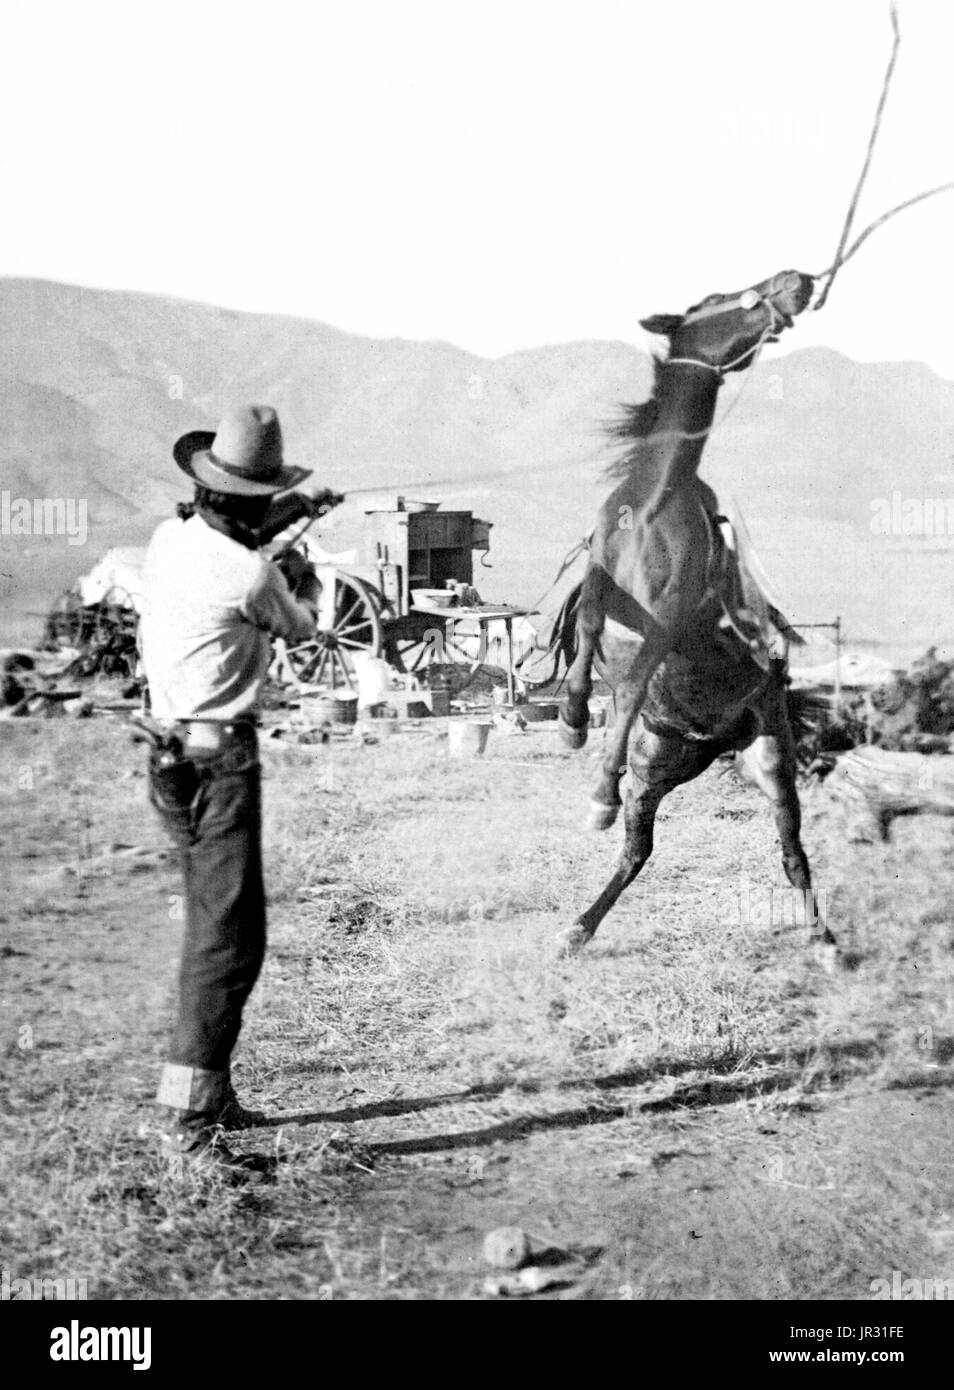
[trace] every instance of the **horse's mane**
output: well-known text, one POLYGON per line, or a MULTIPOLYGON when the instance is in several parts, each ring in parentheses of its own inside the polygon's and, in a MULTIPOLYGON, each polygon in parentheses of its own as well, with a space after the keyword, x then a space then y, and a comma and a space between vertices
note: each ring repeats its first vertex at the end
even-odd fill
POLYGON ((642 403, 622 403, 618 406, 616 418, 609 421, 605 428, 607 436, 621 448, 606 468, 606 477, 615 480, 627 478, 640 461, 643 445, 655 426, 659 408, 657 396, 661 370, 666 358, 654 355, 652 359, 653 371, 653 382, 650 396, 642 403))

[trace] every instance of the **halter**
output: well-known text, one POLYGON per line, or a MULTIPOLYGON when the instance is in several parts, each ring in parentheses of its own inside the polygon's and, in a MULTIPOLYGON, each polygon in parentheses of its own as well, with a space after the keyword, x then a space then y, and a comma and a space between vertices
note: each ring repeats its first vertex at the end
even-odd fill
MULTIPOLYGON (((757 295, 756 302, 762 301, 770 311, 771 321, 753 346, 720 369, 698 359, 675 358, 666 362, 682 363, 707 368, 716 373, 722 381, 723 373, 751 356, 750 367, 755 364, 767 340, 774 332, 780 316, 771 301, 765 296, 757 295)), ((654 430, 646 437, 646 442, 665 437, 692 440, 708 438, 714 430, 721 426, 739 403, 751 378, 750 374, 745 377, 741 389, 720 418, 704 429, 696 431, 688 431, 676 429, 654 430)), ((720 305, 717 311, 714 305, 710 312, 721 312, 740 302, 743 296, 739 295, 727 304, 720 305)), ((751 304, 744 307, 755 307, 751 304)))
POLYGON ((698 319, 705 318, 728 312, 736 308, 754 309, 756 303, 761 300, 765 303, 764 297, 754 290, 747 289, 727 299, 721 298, 715 303, 707 305, 703 304, 689 311, 684 318, 684 323, 690 323, 698 319))
POLYGON ((782 317, 769 298, 753 290, 746 290, 728 300, 692 311, 683 320, 684 325, 698 318, 708 317, 728 312, 736 308, 750 309, 761 303, 769 310, 770 322, 753 346, 728 363, 720 367, 698 359, 679 357, 666 359, 667 365, 689 365, 705 369, 714 373, 721 381, 726 373, 752 355, 751 367, 754 363, 766 341, 774 333, 782 317))

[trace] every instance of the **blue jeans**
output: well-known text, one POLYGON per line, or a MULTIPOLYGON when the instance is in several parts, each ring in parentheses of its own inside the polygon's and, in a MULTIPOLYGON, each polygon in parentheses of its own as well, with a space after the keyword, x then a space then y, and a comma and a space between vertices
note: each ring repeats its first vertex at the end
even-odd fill
POLYGON ((228 1093, 230 1059, 240 1031, 244 1006, 260 973, 266 947, 266 912, 261 851, 261 776, 255 731, 248 725, 222 750, 188 754, 172 767, 163 767, 157 753, 150 755, 149 797, 177 846, 184 878, 186 918, 179 982, 178 1013, 159 1099, 183 1112, 212 1112, 220 1108, 228 1093))

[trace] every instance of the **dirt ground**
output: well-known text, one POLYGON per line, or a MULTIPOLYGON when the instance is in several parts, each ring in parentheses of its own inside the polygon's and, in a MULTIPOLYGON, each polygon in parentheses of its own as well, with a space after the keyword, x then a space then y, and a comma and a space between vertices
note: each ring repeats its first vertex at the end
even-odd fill
POLYGON ((844 816, 821 786, 805 790, 806 846, 843 956, 828 974, 787 914, 774 828, 759 795, 718 769, 670 797, 660 814, 654 858, 578 961, 555 963, 551 939, 600 888, 617 855, 620 829, 595 837, 581 828, 595 768, 590 753, 567 755, 545 724, 514 738, 494 732, 485 759, 452 761, 438 720, 367 745, 264 745, 270 950, 235 1063, 239 1094, 272 1117, 235 1146, 280 1157, 277 1181, 247 1189, 171 1179, 157 1157, 154 1091, 173 1005, 182 909, 176 866, 145 798, 144 755, 116 720, 9 721, 0 729, 2 776, 0 1262, 13 1276, 86 1278, 90 1298, 488 1299, 482 1237, 504 1223, 524 1227, 557 1284, 537 1297, 556 1299, 871 1299, 874 1279, 954 1280, 952 824, 930 816, 899 822, 888 846, 848 843, 844 816))

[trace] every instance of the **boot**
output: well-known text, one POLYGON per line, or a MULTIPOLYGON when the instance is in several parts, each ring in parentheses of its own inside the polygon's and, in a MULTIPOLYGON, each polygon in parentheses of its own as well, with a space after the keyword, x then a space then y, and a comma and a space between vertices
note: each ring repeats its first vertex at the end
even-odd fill
POLYGON ((226 1099, 214 1122, 227 1131, 238 1131, 250 1129, 267 1123, 267 1116, 265 1112, 244 1107, 238 1099, 230 1081, 226 1099))
POLYGON ((246 1109, 237 1099, 228 1069, 215 1071, 174 1063, 166 1063, 163 1070, 156 1099, 158 1103, 179 1112, 179 1116, 204 1116, 204 1122, 232 1131, 248 1129, 264 1123, 267 1117, 264 1112, 246 1109))
POLYGON ((222 1139, 223 1127, 210 1115, 197 1112, 187 1112, 176 1115, 162 1137, 162 1151, 167 1159, 170 1175, 176 1177, 184 1176, 188 1173, 197 1176, 218 1176, 229 1181, 261 1181, 274 1175, 277 1165, 275 1159, 260 1155, 240 1155, 231 1150, 222 1139))

